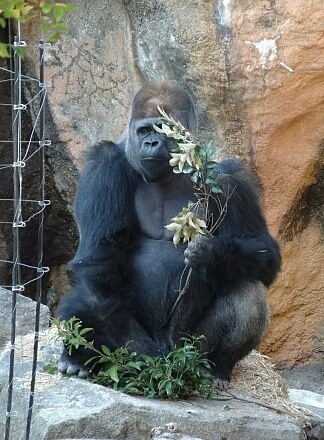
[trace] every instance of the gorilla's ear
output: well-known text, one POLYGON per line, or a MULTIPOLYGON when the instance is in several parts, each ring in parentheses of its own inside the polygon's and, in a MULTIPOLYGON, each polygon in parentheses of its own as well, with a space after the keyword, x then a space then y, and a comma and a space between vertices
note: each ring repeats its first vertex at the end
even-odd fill
POLYGON ((155 81, 145 84, 135 96, 133 102, 131 112, 131 120, 135 120, 147 118, 157 117, 161 116, 158 110, 158 106, 163 109, 176 120, 181 122, 192 134, 197 135, 198 127, 197 115, 193 101, 190 95, 181 87, 173 82, 161 81, 155 81))

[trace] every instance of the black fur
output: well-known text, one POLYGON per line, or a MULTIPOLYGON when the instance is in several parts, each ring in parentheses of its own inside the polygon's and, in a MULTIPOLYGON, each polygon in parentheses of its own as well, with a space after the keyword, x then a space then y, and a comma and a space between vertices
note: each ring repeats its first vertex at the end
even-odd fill
MULTIPOLYGON (((238 161, 231 159, 222 161, 215 170, 222 193, 217 195, 218 201, 210 205, 216 220, 219 215, 219 206, 228 205, 226 214, 212 237, 200 236, 195 244, 173 246, 171 234, 163 227, 195 196, 188 176, 173 174, 165 159, 167 140, 152 130, 147 134, 137 133, 138 128, 158 119, 154 109, 149 116, 139 120, 134 111, 130 124, 130 132, 126 141, 121 143, 103 142, 90 150, 76 196, 75 216, 80 232, 80 244, 75 257, 69 265, 72 289, 63 299, 58 313, 64 320, 74 316, 82 320, 84 326, 94 328, 93 338, 97 346, 104 344, 113 349, 130 342, 133 349, 140 353, 159 355, 169 350, 184 333, 206 334, 207 340, 205 348, 214 364, 215 375, 222 380, 228 380, 235 363, 259 344, 267 323, 266 287, 271 284, 280 268, 280 255, 277 243, 269 234, 259 204, 255 189, 247 173, 238 161), (193 269, 188 290, 170 318, 170 311, 177 298, 181 274, 185 266, 184 259, 193 269)), ((70 358, 64 353, 60 369, 75 374, 82 373, 81 364, 89 357, 89 353, 79 350, 70 358)), ((181 114, 187 108, 187 121, 194 120, 192 99, 181 89, 175 88, 181 97, 181 114)), ((147 105, 135 99, 134 108, 149 111, 147 105)), ((162 84, 166 91, 175 86, 162 84)))

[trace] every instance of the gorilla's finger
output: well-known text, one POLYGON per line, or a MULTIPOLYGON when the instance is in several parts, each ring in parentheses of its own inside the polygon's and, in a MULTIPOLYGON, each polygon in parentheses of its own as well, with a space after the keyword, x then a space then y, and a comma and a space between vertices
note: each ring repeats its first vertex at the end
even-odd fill
POLYGON ((189 258, 193 256, 193 254, 194 256, 197 250, 197 249, 192 247, 189 249, 187 248, 184 252, 184 256, 189 258))
POLYGON ((79 365, 75 364, 71 364, 67 367, 66 371, 66 375, 67 374, 72 376, 77 375, 80 370, 81 367, 79 365))
POLYGON ((187 246, 187 249, 186 250, 190 249, 188 250, 190 250, 195 248, 196 244, 194 241, 190 241, 187 246))
POLYGON ((78 373, 78 377, 82 379, 84 379, 88 377, 89 373, 90 372, 83 367, 81 367, 78 373))
POLYGON ((201 234, 197 234, 195 238, 195 242, 196 244, 200 244, 204 242, 209 239, 206 235, 201 234))

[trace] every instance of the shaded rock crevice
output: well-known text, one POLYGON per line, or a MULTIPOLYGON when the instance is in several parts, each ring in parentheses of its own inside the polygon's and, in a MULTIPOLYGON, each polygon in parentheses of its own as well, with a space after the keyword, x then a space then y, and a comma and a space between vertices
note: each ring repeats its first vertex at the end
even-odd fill
POLYGON ((280 228, 279 229, 279 236, 282 241, 290 241, 296 236, 301 234, 309 225, 311 221, 315 221, 320 227, 322 238, 324 237, 324 155, 324 140, 319 147, 319 153, 316 161, 312 169, 309 173, 309 177, 305 178, 306 181, 314 181, 305 188, 303 192, 297 196, 289 210, 282 219, 280 228))
MULTIPOLYGON (((72 215, 72 206, 74 195, 77 172, 66 146, 57 142, 57 131, 53 123, 49 109, 47 109, 47 117, 46 121, 47 137, 52 140, 52 145, 45 148, 45 198, 50 200, 51 204, 45 208, 43 259, 43 265, 50 267, 53 271, 71 259, 77 245, 77 232, 72 215)), ((31 139, 34 143, 29 146, 28 157, 33 156, 26 161, 26 165, 22 172, 22 200, 31 200, 34 202, 22 201, 22 215, 27 227, 20 229, 20 261, 31 266, 37 266, 37 238, 39 226, 37 213, 40 209, 37 201, 39 197, 39 161, 37 151, 38 147, 37 126, 31 139)), ((12 261, 12 224, 0 224, 0 259, 12 261)), ((33 130, 33 125, 38 113, 37 99, 22 114, 22 141, 29 141, 33 130)), ((1 170, 0 199, 9 199, 13 197, 12 167, 1 170)), ((1 107, 1 119, 0 140, 12 140, 11 125, 11 106, 1 107)), ((11 222, 13 217, 13 201, 0 201, 1 221, 11 222)), ((12 265, 7 263, 0 263, 0 284, 10 286, 12 265)), ((1 163, 13 163, 12 143, 0 144, 1 163)), ((1 103, 11 103, 11 85, 8 81, 0 83, 0 89, 1 103)), ((38 91, 32 83, 23 82, 23 89, 24 103, 30 102, 38 91)), ((36 270, 22 266, 21 271, 22 285, 37 277, 36 270)), ((35 282, 25 285, 24 295, 35 298, 36 291, 35 282)), ((45 274, 43 278, 43 301, 46 302, 47 290, 50 285, 50 274, 45 274)), ((28 76, 33 76, 35 72, 28 60, 23 62, 23 72, 28 72, 28 76)), ((9 74, 0 71, 1 79, 9 79, 9 74)), ((22 143, 23 156, 27 150, 27 143, 22 143)), ((1 59, 1 64, 9 66, 9 61, 1 59)))

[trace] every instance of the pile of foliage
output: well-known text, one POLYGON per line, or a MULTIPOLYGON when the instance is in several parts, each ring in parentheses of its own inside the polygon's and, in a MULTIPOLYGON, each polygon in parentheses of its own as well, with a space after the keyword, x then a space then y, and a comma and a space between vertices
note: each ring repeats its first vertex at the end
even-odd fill
MULTIPOLYGON (((92 329, 82 327, 82 322, 78 319, 73 317, 68 320, 53 320, 53 325, 57 328, 58 336, 63 342, 70 356, 75 349, 85 348, 91 350, 95 355, 84 364, 90 369, 89 379, 92 381, 126 393, 140 395, 173 399, 186 398, 195 395, 203 396, 208 398, 212 396, 213 379, 209 372, 211 365, 205 354, 200 352, 198 348, 203 337, 192 337, 182 338, 182 347, 174 347, 167 356, 157 357, 142 355, 130 351, 127 346, 119 348, 113 351, 104 345, 99 349, 93 346, 93 342, 87 341, 86 336, 92 329)), ((46 371, 50 371, 52 366, 46 366, 46 371)))

